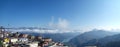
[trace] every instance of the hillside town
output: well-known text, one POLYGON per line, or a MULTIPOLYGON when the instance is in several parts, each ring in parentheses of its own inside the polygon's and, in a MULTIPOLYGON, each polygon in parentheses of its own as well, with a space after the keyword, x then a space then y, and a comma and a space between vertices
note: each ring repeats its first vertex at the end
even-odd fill
POLYGON ((50 38, 44 38, 40 36, 35 36, 33 35, 20 33, 16 31, 17 32, 11 32, 7 31, 2 27, 0 27, 0 47, 69 47, 65 45, 64 44, 59 42, 55 42, 50 38))

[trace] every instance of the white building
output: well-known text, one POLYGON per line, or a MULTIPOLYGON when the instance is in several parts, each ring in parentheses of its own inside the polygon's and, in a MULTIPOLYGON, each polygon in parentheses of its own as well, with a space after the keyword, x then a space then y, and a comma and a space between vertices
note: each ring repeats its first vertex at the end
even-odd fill
POLYGON ((28 38, 19 38, 19 41, 23 42, 27 42, 28 40, 28 38))
POLYGON ((34 42, 32 43, 26 44, 29 45, 29 47, 38 47, 38 42, 34 42))
POLYGON ((3 34, 0 34, 0 38, 3 38, 3 34))
POLYGON ((16 43, 18 40, 18 38, 11 38, 10 41, 14 43, 16 43))

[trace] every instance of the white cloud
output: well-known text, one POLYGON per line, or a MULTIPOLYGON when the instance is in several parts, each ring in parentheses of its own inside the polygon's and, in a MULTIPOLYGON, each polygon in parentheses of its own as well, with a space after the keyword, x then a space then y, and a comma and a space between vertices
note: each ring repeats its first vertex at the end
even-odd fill
POLYGON ((49 26, 52 27, 54 27, 54 16, 52 16, 51 19, 50 23, 49 21, 49 26))
POLYGON ((49 21, 49 26, 52 28, 60 30, 57 32, 61 31, 62 32, 70 32, 70 30, 68 30, 69 26, 69 21, 65 19, 61 18, 58 18, 56 23, 55 21, 54 23, 54 17, 52 16, 50 23, 49 21))
POLYGON ((64 29, 68 28, 69 24, 69 22, 65 19, 59 18, 58 20, 57 27, 63 29, 64 29))

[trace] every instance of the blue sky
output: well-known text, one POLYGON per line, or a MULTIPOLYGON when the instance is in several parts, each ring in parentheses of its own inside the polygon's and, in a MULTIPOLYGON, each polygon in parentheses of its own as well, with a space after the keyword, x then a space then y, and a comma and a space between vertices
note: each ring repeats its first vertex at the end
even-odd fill
POLYGON ((34 26, 38 26, 36 27, 41 26, 41 27, 48 26, 49 26, 50 23, 52 23, 52 27, 54 25, 60 26, 58 25, 62 26, 66 27, 66 26, 70 28, 81 29, 88 30, 86 29, 97 28, 109 29, 114 28, 114 29, 118 28, 119 30, 120 26, 120 1, 118 0, 0 0, 0 25, 4 26, 8 26, 8 24, 12 27, 16 27, 31 26, 29 27, 34 26))

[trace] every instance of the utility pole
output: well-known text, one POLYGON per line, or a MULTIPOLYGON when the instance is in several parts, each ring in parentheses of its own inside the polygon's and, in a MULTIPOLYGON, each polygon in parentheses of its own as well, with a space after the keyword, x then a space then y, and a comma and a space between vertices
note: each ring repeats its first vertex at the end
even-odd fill
POLYGON ((2 34, 2 26, 0 26, 0 31, 2 34))
POLYGON ((2 25, 0 28, 0 31, 3 35, 3 40, 5 36, 4 37, 5 33, 4 35, 5 29, 5 27, 4 29, 2 25))
POLYGON ((3 46, 1 47, 5 46, 3 45, 4 39, 4 34, 5 28, 4 30, 3 26, 0 26, 0 33, 2 33, 2 38, 0 38, 1 39, 1 43, 0 47, 3 46))

